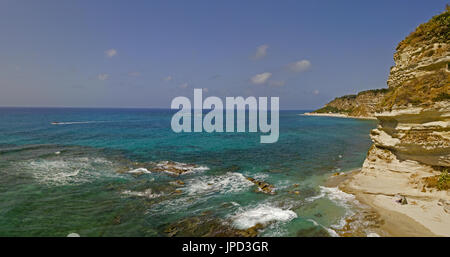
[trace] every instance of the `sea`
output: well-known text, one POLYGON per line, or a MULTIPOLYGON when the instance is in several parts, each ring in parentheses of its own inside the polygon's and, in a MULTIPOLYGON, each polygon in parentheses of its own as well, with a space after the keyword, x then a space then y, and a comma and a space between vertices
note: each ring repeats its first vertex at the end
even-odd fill
POLYGON ((338 236, 347 218, 357 211, 354 197, 334 187, 326 187, 325 182, 330 176, 361 167, 371 143, 368 132, 376 126, 376 121, 328 117, 303 116, 304 110, 280 111, 279 121, 280 133, 278 143, 260 144, 261 133, 174 133, 170 125, 174 111, 165 109, 63 108, 0 108, 0 236, 65 236, 74 233, 83 237, 110 236, 142 236, 155 237, 178 236, 225 236, 257 226, 257 236, 338 236), (254 181, 270 184, 271 193, 264 192, 254 181), (177 174, 174 169, 184 170, 177 174))

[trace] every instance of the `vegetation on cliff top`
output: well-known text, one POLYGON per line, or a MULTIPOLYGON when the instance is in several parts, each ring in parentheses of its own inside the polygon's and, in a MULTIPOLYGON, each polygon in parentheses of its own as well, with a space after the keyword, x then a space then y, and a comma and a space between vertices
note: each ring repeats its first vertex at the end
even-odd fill
POLYGON ((347 113, 351 111, 352 110, 347 110, 341 109, 331 106, 325 106, 313 112, 318 113, 347 113))
MULTIPOLYGON (((415 76, 402 82, 402 83, 394 87, 387 93, 385 98, 379 105, 379 110, 390 110, 395 106, 422 105, 427 106, 439 101, 445 101, 449 99, 449 88, 450 74, 446 70, 449 66, 448 61, 438 61, 428 65, 417 67, 416 70, 422 72, 420 76, 415 76)), ((448 4, 445 11, 441 14, 435 16, 426 23, 419 25, 416 30, 399 43, 397 50, 398 52, 408 46, 413 47, 419 47, 428 46, 428 50, 434 43, 439 43, 448 44, 450 41, 450 7, 448 4)), ((448 53, 448 47, 443 47, 439 46, 440 52, 432 49, 423 53, 426 54, 420 58, 429 58, 435 56, 442 56, 448 53)), ((412 66, 410 69, 414 69, 412 66)))
POLYGON ((418 43, 431 40, 434 41, 431 43, 445 43, 450 42, 450 5, 446 5, 446 10, 441 14, 435 16, 429 21, 425 23, 418 26, 416 30, 411 33, 403 40, 399 43, 396 49, 399 51, 403 49, 408 46, 415 47, 418 43))
POLYGON ((362 91, 357 94, 353 94, 341 96, 342 97, 337 97, 332 101, 325 106, 313 112, 320 113, 343 113, 347 114, 351 113, 355 110, 353 109, 347 109, 339 108, 334 106, 330 106, 330 104, 336 101, 342 100, 351 101, 355 101, 358 96, 361 96, 367 94, 371 94, 376 95, 381 94, 385 94, 390 90, 387 88, 383 88, 381 89, 374 89, 362 91))
POLYGON ((359 95, 371 93, 374 94, 384 94, 388 92, 390 90, 387 88, 383 88, 379 89, 374 89, 362 91, 357 94, 359 95))

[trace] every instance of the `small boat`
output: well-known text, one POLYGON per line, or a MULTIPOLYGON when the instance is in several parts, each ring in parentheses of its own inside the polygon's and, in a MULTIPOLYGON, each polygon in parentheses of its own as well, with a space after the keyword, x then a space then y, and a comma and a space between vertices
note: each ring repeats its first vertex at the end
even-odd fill
POLYGON ((61 122, 51 122, 52 125, 57 125, 61 124, 61 122))

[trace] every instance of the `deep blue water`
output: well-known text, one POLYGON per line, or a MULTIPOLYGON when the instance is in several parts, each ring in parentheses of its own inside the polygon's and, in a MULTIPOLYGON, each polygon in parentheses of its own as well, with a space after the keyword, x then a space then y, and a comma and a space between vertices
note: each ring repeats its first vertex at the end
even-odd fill
POLYGON ((333 235, 333 230, 338 229, 342 220, 352 211, 346 202, 346 195, 333 189, 322 187, 324 181, 331 173, 350 170, 361 166, 370 145, 369 131, 376 126, 376 121, 335 118, 300 116, 305 111, 280 111, 280 141, 272 144, 260 144, 260 133, 174 133, 169 126, 173 111, 153 109, 85 109, 63 108, 0 108, 0 236, 65 236, 73 231, 83 236, 167 236, 172 234, 201 236, 229 229, 245 229, 257 223, 265 224, 259 235, 272 236, 320 236, 333 235), (200 166, 191 172, 178 176, 163 172, 151 172, 150 166, 160 164, 165 160, 200 166), (245 178, 250 177, 274 185, 276 195, 257 192, 256 187, 245 178), (150 173, 137 176, 126 171, 147 167, 150 173), (53 121, 63 122, 52 126, 53 121))

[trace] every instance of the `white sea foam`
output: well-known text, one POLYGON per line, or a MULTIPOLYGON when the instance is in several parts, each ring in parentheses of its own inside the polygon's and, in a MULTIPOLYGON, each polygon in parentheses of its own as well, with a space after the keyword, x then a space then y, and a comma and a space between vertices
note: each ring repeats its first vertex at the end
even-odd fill
POLYGON ((161 194, 157 194, 153 193, 151 189, 148 189, 142 192, 140 191, 134 191, 126 190, 121 193, 128 196, 134 196, 150 198, 151 199, 156 198, 162 196, 161 194))
POLYGON ((218 176, 203 176, 187 181, 187 184, 184 190, 190 195, 205 194, 216 192, 224 193, 228 193, 239 192, 245 190, 253 185, 253 183, 246 179, 242 174, 234 172, 229 172, 225 174, 218 176))
POLYGON ((340 237, 338 233, 334 230, 333 229, 324 227, 324 229, 326 229, 330 236, 333 237, 340 237))
POLYGON ((233 202, 229 202, 234 206, 240 206, 240 204, 236 202, 232 201, 233 202))
POLYGON ((241 229, 245 229, 254 226, 259 223, 266 224, 273 221, 277 221, 286 222, 291 220, 297 217, 297 214, 291 210, 286 209, 286 210, 266 204, 261 204, 254 208, 240 211, 238 213, 231 217, 233 223, 237 228, 241 229))
POLYGON ((310 202, 321 198, 326 197, 337 204, 344 207, 348 207, 350 205, 348 204, 357 203, 357 200, 356 200, 354 195, 346 193, 342 191, 337 187, 328 187, 320 186, 320 192, 318 195, 306 198, 305 200, 310 201, 310 202))
POLYGON ((126 172, 126 173, 135 174, 150 174, 151 172, 145 168, 136 168, 138 169, 134 169, 126 172))
POLYGON ((328 187, 320 186, 320 194, 305 199, 311 202, 321 198, 326 197, 332 201, 337 205, 345 208, 346 213, 345 216, 340 219, 337 224, 332 225, 331 228, 339 229, 345 226, 346 222, 346 217, 350 216, 354 214, 353 208, 359 204, 354 195, 346 193, 342 191, 337 187, 328 187))
MULTIPOLYGON (((355 208, 364 208, 364 205, 361 205, 354 195, 346 193, 342 191, 336 187, 326 187, 320 186, 321 191, 319 195, 309 198, 314 200, 322 197, 326 197, 332 201, 336 204, 345 208, 346 214, 342 217, 341 217, 337 223, 330 226, 330 228, 323 227, 329 232, 331 236, 340 236, 332 229, 342 229, 347 223, 347 217, 351 216, 356 215, 355 208)), ((367 237, 376 237, 380 235, 372 232, 367 232, 367 237)))
POLYGON ((39 182, 44 184, 59 185, 63 185, 77 183, 84 183, 92 180, 99 176, 116 176, 115 172, 109 172, 113 170, 113 164, 109 161, 103 158, 91 158, 83 157, 81 158, 75 158, 52 160, 40 160, 24 161, 16 163, 17 168, 22 171, 29 173, 39 182))
POLYGON ((310 202, 312 202, 316 200, 324 197, 325 195, 325 193, 321 191, 318 195, 313 196, 305 198, 305 201, 310 202))
MULTIPOLYGON (((185 180, 185 186, 178 189, 187 192, 180 197, 163 201, 152 206, 152 208, 147 211, 147 214, 155 214, 159 215, 167 213, 181 212, 194 204, 202 203, 207 201, 217 193, 224 194, 244 191, 253 186, 253 184, 249 181, 240 173, 229 172, 225 174, 217 176, 202 176, 185 180)), ((239 206, 239 203, 231 202, 235 206, 239 206)))
POLYGON ((155 165, 157 169, 162 170, 170 174, 174 174, 179 175, 178 173, 172 171, 173 169, 177 170, 182 171, 182 175, 185 174, 196 172, 200 172, 204 171, 209 170, 209 168, 205 166, 198 166, 194 164, 189 164, 178 162, 165 161, 161 161, 155 165))
POLYGON ((268 174, 264 173, 260 173, 252 175, 251 176, 251 177, 257 180, 261 180, 262 181, 266 180, 269 176, 268 174))
POLYGON ((331 200, 338 204, 348 205, 349 203, 353 203, 356 201, 354 195, 346 193, 342 191, 337 187, 326 187, 320 186, 321 192, 322 192, 331 200))
POLYGON ((155 215, 159 216, 161 215, 177 213, 181 213, 188 209, 192 205, 206 202, 211 196, 202 197, 181 195, 181 197, 168 199, 155 204, 149 209, 146 212, 147 215, 155 215))
POLYGON ((339 236, 333 229, 329 228, 326 227, 320 224, 314 220, 312 219, 306 219, 311 222, 316 226, 318 226, 326 230, 330 236, 335 237, 339 237, 339 236))

